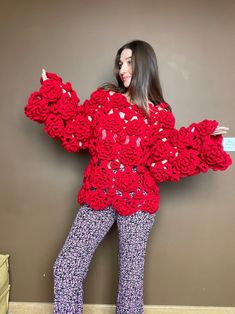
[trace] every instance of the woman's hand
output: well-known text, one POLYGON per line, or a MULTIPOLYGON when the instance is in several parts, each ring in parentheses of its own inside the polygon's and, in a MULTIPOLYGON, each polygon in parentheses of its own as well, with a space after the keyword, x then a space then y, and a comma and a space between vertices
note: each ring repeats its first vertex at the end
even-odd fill
POLYGON ((210 135, 215 135, 224 134, 228 132, 226 131, 230 129, 228 127, 218 126, 217 126, 216 130, 210 135))
MULTIPOLYGON (((42 74, 41 74, 43 81, 47 80, 48 78, 46 74, 46 70, 44 69, 42 69, 42 74)), ((64 93, 67 91, 64 89, 62 89, 63 93, 64 93)), ((70 92, 68 92, 69 96, 71 96, 70 92)))
POLYGON ((45 69, 42 69, 42 76, 41 74, 43 81, 44 81, 48 79, 46 73, 45 69))

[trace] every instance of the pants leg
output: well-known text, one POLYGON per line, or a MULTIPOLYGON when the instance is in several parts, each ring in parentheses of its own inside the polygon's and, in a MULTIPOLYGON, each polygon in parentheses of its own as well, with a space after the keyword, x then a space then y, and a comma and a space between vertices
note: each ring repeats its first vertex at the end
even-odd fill
POLYGON ((150 231, 155 221, 156 213, 152 214, 147 212, 139 211, 129 216, 117 216, 117 222, 119 238, 119 281, 117 301, 116 314, 143 314, 144 300, 143 292, 144 276, 144 264, 147 241, 150 231))
POLYGON ((83 280, 87 277, 88 268, 94 253, 98 245, 116 220, 116 214, 112 207, 108 207, 104 210, 100 211, 92 210, 87 204, 83 204, 79 210, 73 223, 68 236, 56 260, 53 268, 54 270, 54 314, 81 314, 83 310, 83 280))

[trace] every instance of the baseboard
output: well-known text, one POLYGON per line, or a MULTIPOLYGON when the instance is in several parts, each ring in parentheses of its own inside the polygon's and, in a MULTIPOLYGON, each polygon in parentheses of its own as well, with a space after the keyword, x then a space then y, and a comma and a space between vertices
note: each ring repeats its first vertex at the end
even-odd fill
MULTIPOLYGON (((235 307, 216 307, 182 306, 166 306, 144 305, 144 313, 147 314, 235 314, 235 307)), ((9 302, 9 309, 8 314, 53 314, 53 306, 51 303, 17 302, 9 302)), ((115 310, 116 306, 114 305, 89 304, 84 304, 83 309, 84 314, 115 314, 115 310)))

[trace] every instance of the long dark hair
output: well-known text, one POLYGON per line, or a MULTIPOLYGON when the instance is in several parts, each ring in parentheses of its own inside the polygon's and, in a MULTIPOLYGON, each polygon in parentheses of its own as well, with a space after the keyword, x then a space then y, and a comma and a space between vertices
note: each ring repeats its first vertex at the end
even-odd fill
MULTIPOLYGON (((130 97, 130 102, 136 104, 143 109, 145 113, 149 116, 149 111, 148 100, 157 105, 162 102, 167 103, 164 99, 161 86, 159 77, 157 60, 155 52, 151 45, 144 41, 140 40, 134 40, 125 44, 117 51, 114 64, 113 74, 117 81, 117 85, 112 83, 106 82, 99 86, 101 88, 121 93, 125 93, 127 90, 130 97), (119 75, 119 68, 120 56, 122 52, 125 48, 132 49, 132 56, 131 60, 132 68, 132 79, 128 88, 125 87, 119 75)), ((171 107, 168 103, 169 108, 168 109, 172 111, 171 107)))

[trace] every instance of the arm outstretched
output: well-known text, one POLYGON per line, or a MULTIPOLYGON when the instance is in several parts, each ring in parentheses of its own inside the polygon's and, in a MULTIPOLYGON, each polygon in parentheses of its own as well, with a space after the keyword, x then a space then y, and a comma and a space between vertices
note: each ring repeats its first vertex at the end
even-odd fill
POLYGON ((199 174, 201 172, 206 172, 210 169, 215 171, 222 170, 226 170, 232 163, 231 157, 223 150, 222 139, 223 141, 222 133, 225 128, 218 127, 218 122, 215 120, 210 120, 206 119, 197 123, 193 123, 188 127, 182 127, 178 130, 174 128, 175 123, 175 119, 172 113, 167 110, 167 104, 160 104, 155 114, 154 122, 150 129, 149 136, 150 149, 146 165, 156 182, 171 181, 177 182, 182 178, 199 174))
POLYGON ((60 140, 63 147, 69 152, 78 152, 82 149, 88 148, 93 135, 94 126, 97 120, 93 103, 92 97, 95 92, 91 95, 91 99, 85 100, 83 104, 79 106, 80 99, 79 99, 70 82, 64 83, 62 82, 62 78, 53 73, 45 72, 45 69, 40 80, 41 86, 39 91, 35 91, 30 94, 28 101, 24 109, 25 115, 32 120, 39 123, 44 124, 44 130, 50 137, 60 140))

